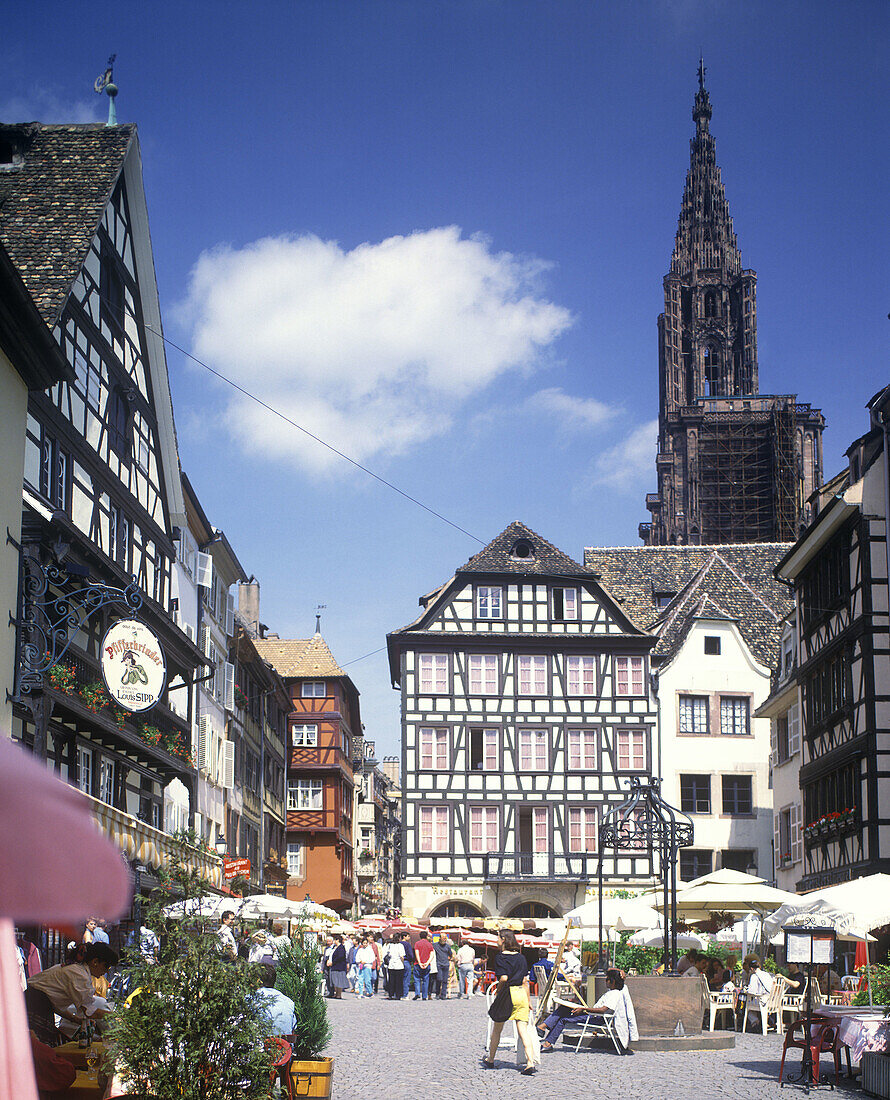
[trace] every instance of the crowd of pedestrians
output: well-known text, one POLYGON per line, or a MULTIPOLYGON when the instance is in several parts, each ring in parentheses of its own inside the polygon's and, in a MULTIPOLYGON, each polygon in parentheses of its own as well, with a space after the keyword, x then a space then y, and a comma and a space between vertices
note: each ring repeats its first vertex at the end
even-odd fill
POLYGON ((322 966, 328 998, 342 998, 344 992, 360 997, 370 997, 380 992, 390 1000, 400 1000, 413 995, 413 1000, 447 999, 450 987, 456 985, 456 998, 469 997, 479 992, 486 960, 476 956, 473 946, 466 944, 457 949, 446 933, 435 933, 433 941, 424 929, 414 943, 407 932, 381 937, 371 932, 354 936, 336 934, 327 936, 322 956, 322 966))

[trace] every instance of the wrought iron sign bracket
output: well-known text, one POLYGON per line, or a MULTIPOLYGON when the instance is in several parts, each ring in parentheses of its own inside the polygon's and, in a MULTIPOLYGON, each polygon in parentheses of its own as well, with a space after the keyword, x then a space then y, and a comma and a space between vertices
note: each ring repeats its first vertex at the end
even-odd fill
MULTIPOLYGON (((102 584, 88 584, 67 593, 63 587, 72 580, 71 574, 58 562, 45 565, 33 554, 21 553, 21 579, 18 617, 10 619, 17 632, 17 655, 15 692, 11 695, 7 692, 8 701, 20 702, 42 688, 45 673, 64 659, 75 637, 94 615, 107 606, 118 605, 125 614, 136 615, 142 607, 143 597, 135 576, 124 589, 102 584)), ((7 530, 7 541, 15 544, 7 530)))

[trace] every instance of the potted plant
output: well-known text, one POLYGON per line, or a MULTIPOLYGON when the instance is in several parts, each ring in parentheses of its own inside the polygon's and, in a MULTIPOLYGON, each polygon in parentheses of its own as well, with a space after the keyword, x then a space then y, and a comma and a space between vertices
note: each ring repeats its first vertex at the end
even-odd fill
MULTIPOLYGON (((149 1100, 268 1100, 272 1058, 263 1045, 270 1032, 270 1021, 255 1009, 254 995, 257 987, 255 968, 223 957, 214 924, 200 916, 168 921, 161 908, 171 897, 160 890, 143 921, 159 935, 159 945, 143 954, 137 942, 126 952, 124 970, 129 989, 136 991, 127 1002, 118 1005, 107 1031, 110 1055, 131 1096, 149 1100)), ((169 883, 178 895, 197 898, 206 892, 206 886, 184 863, 195 847, 179 833, 172 846, 174 867, 169 883)))
POLYGON ((66 694, 72 694, 75 689, 75 671, 71 666, 63 664, 57 664, 50 667, 47 674, 51 684, 55 689, 66 694))
POLYGON ((331 1037, 331 1028, 320 986, 319 953, 314 938, 297 931, 289 944, 280 949, 276 987, 294 1001, 296 1024, 292 1040, 294 1059, 290 1069, 295 1095, 313 1097, 331 1097, 333 1059, 321 1056, 331 1037))

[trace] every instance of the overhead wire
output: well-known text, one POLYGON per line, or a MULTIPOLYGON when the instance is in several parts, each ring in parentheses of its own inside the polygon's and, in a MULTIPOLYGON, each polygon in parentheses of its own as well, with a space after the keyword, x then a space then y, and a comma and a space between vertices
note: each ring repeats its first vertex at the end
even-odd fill
POLYGON ((147 322, 143 322, 145 327, 165 343, 215 376, 238 392, 366 474, 381 484, 451 527, 483 546, 485 542, 442 514, 348 455, 298 423, 279 410, 188 351, 160 332, 150 326, 147 322))

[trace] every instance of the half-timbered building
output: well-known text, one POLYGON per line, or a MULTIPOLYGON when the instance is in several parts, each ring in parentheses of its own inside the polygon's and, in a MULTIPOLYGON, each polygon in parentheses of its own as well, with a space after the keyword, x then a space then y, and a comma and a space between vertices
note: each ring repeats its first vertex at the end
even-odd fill
MULTIPOLYGON (((403 802, 402 907, 406 915, 558 916, 579 903, 597 872, 599 823, 604 811, 625 799, 628 779, 652 774, 655 716, 649 693, 649 653, 656 639, 638 626, 593 573, 518 521, 508 527, 441 586, 419 600, 423 611, 413 623, 388 635, 391 677, 401 693, 403 802)), ((652 877, 651 853, 642 841, 638 851, 604 853, 604 880, 611 886, 638 884, 652 877)))
POLYGON ((25 459, 21 555, 23 580, 13 734, 91 799, 96 818, 147 874, 164 861, 163 796, 165 784, 179 778, 194 805, 196 775, 191 753, 191 714, 176 714, 165 695, 148 713, 131 714, 114 707, 102 686, 99 662, 100 643, 111 620, 127 617, 128 606, 118 600, 86 615, 85 590, 132 588, 142 603, 138 615, 157 636, 164 651, 168 684, 192 681, 203 655, 170 616, 173 529, 184 521, 175 436, 139 150, 135 126, 2 126, 0 177, 0 239, 72 370, 73 379, 29 396, 25 459), (70 596, 70 646, 45 675, 33 674, 43 655, 32 648, 47 637, 46 601, 57 595, 70 596))
POLYGON ((890 634, 888 630, 888 431, 890 427, 890 390, 887 386, 869 402, 870 430, 847 449, 848 466, 817 495, 818 516, 778 565, 776 576, 793 584, 797 605, 797 682, 801 697, 803 753, 800 774, 803 808, 804 864, 798 886, 803 890, 814 889, 877 872, 890 871, 890 634))
POLYGON ((724 867, 771 878, 773 863, 773 794, 770 782, 770 721, 755 714, 770 692, 771 672, 778 658, 783 618, 793 606, 787 587, 776 580, 772 573, 788 544, 757 543, 728 545, 587 548, 585 560, 636 619, 659 637, 652 653, 651 689, 659 718, 657 768, 666 798, 691 816, 695 829, 694 844, 680 851, 679 873, 687 881, 724 867))
POLYGON ((258 651, 284 679, 290 694, 290 742, 287 748, 287 802, 286 806, 287 896, 301 901, 305 895, 344 914, 355 904, 357 889, 353 863, 354 835, 355 770, 362 765, 362 729, 358 691, 349 676, 339 666, 319 631, 311 639, 283 639, 272 633, 254 640, 258 651))

